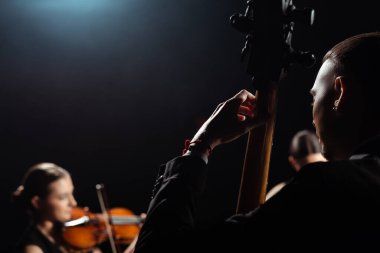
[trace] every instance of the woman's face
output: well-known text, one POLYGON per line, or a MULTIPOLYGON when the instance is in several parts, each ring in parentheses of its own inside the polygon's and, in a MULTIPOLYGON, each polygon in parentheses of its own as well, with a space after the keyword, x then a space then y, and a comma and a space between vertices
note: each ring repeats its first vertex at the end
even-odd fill
POLYGON ((46 198, 42 199, 39 211, 41 219, 46 219, 50 220, 54 222, 60 222, 62 223, 70 220, 71 216, 72 208, 76 206, 76 201, 73 195, 74 187, 70 176, 66 176, 51 183, 48 188, 49 192, 46 198))

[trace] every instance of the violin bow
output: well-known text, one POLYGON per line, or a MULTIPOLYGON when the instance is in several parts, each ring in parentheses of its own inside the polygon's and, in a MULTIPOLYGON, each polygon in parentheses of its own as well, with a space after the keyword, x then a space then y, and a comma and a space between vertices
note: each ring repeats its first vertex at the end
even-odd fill
POLYGON ((106 201, 106 197, 105 188, 104 184, 97 184, 96 186, 97 194, 102 213, 104 215, 105 215, 106 220, 105 224, 106 226, 106 230, 108 237, 109 238, 112 251, 112 253, 121 253, 121 252, 120 248, 116 246, 116 243, 114 239, 112 225, 111 227, 112 220, 108 212, 109 208, 108 201, 106 201))

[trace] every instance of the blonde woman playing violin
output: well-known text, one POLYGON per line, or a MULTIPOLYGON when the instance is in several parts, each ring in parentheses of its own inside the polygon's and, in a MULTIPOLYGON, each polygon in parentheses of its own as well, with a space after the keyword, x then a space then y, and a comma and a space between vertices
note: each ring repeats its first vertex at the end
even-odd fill
MULTIPOLYGON (((16 246, 16 253, 66 253, 70 252, 81 253, 101 253, 101 251, 96 245, 90 249, 80 250, 74 249, 63 239, 62 232, 64 223, 69 221, 72 217, 73 211, 77 204, 73 194, 74 188, 73 182, 69 172, 61 167, 53 163, 40 163, 33 166, 28 170, 23 179, 21 184, 13 194, 13 200, 21 209, 26 211, 30 219, 30 223, 19 240, 16 246)), ((126 253, 133 251, 134 246, 131 242, 131 245, 125 249, 126 253)))
MULTIPOLYGON (((51 163, 40 163, 31 167, 24 176, 22 183, 13 194, 14 201, 21 209, 26 211, 30 219, 30 224, 23 233, 16 246, 16 253, 66 253, 71 251, 64 246, 65 244, 61 238, 62 227, 63 223, 70 220, 71 216, 72 210, 77 204, 73 194, 74 186, 69 172, 55 164, 51 163)), ((89 251, 95 253, 101 252, 98 248, 89 251)))

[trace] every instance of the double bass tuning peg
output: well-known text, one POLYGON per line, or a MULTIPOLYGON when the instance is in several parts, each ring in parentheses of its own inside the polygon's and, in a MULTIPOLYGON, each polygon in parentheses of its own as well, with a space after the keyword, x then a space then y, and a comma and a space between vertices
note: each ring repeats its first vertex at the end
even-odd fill
POLYGON ((234 13, 230 18, 230 24, 237 30, 242 33, 249 33, 252 29, 253 25, 253 21, 249 18, 246 16, 239 13, 234 13))
POLYGON ((230 17, 230 24, 236 29, 240 32, 247 34, 248 33, 253 29, 253 20, 250 18, 253 6, 253 0, 249 0, 248 2, 247 0, 247 7, 244 15, 239 13, 235 13, 231 16, 230 17))
POLYGON ((308 68, 313 66, 315 64, 316 60, 316 59, 315 55, 310 52, 306 51, 299 51, 295 50, 291 52, 288 57, 288 61, 290 64, 295 63, 297 63, 308 68))
POLYGON ((297 8, 293 5, 291 5, 287 8, 286 15, 288 22, 292 22, 301 23, 307 26, 312 26, 314 22, 315 13, 314 9, 310 8, 306 8, 300 9, 297 8))

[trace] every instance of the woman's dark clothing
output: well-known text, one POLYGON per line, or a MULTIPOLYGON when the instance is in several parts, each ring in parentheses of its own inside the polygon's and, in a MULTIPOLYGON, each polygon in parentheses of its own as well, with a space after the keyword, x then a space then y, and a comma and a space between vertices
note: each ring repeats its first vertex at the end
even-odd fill
POLYGON ((184 156, 173 159, 161 168, 162 175, 158 179, 145 223, 140 233, 135 253, 176 252, 217 252, 330 252, 378 252, 380 242, 380 135, 363 145, 355 151, 349 160, 329 162, 322 162, 306 165, 287 186, 260 207, 250 213, 233 216, 221 224, 202 230, 195 227, 196 203, 204 189, 207 171, 207 166, 203 160, 194 156, 184 156))
POLYGON ((21 252, 22 252, 26 245, 35 245, 41 248, 44 253, 62 253, 62 251, 60 250, 58 245, 53 243, 46 238, 35 226, 29 226, 24 232, 16 248, 16 253, 21 252))

